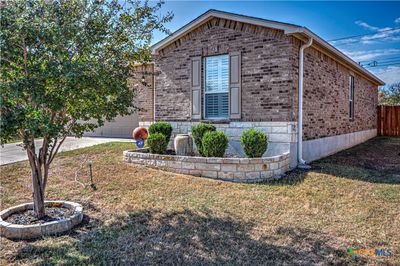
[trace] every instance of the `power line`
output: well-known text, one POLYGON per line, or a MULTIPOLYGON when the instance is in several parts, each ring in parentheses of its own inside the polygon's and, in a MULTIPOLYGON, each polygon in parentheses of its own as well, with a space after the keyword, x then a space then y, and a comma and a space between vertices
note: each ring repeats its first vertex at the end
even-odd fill
POLYGON ((395 28, 391 29, 383 30, 377 32, 366 34, 357 35, 344 37, 330 40, 327 41, 329 42, 343 40, 355 38, 360 37, 366 36, 379 34, 380 33, 394 31, 400 29, 400 27, 395 28))
POLYGON ((370 65, 363 67, 366 68, 371 68, 378 67, 391 66, 400 65, 400 62, 396 63, 380 64, 374 65, 368 66, 370 65))
MULTIPOLYGON (((395 56, 393 57, 383 58, 382 61, 379 62, 381 62, 389 60, 400 59, 400 56, 395 56)), ((361 60, 363 61, 358 61, 359 64, 364 63, 368 63, 373 61, 369 60, 361 60)), ((377 56, 375 57, 379 57, 381 56, 377 56)), ((386 55, 381 55, 384 56, 386 55)), ((376 61, 375 59, 374 61, 376 61)))

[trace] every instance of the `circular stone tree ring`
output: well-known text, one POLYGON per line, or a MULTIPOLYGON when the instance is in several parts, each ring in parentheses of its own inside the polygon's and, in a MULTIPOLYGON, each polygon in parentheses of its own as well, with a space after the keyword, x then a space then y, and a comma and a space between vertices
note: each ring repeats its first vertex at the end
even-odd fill
POLYGON ((0 235, 7 238, 12 239, 30 239, 35 238, 62 233, 67 231, 71 229, 82 221, 83 217, 83 207, 79 204, 73 202, 65 201, 45 201, 45 206, 56 206, 74 210, 72 216, 62 219, 54 221, 37 224, 24 225, 16 224, 12 224, 5 221, 7 217, 15 213, 33 209, 33 203, 27 203, 15 206, 4 210, 0 212, 0 235))

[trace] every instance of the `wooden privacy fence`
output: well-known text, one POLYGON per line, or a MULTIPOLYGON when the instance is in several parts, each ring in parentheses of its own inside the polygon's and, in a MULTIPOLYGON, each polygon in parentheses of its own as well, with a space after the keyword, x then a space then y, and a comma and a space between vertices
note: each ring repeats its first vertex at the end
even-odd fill
POLYGON ((400 136, 400 106, 378 106, 377 109, 377 120, 378 126, 377 124, 378 135, 393 136, 400 136))

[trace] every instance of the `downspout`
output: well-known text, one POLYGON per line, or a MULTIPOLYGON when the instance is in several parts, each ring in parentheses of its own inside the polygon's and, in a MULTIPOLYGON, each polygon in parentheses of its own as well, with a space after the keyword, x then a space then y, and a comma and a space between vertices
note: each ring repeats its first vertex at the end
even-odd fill
POLYGON ((309 168, 309 167, 303 159, 302 155, 302 151, 303 119, 303 88, 304 66, 304 50, 312 45, 314 39, 310 37, 310 38, 306 44, 304 44, 300 47, 299 56, 299 64, 298 93, 298 134, 297 149, 298 167, 301 168, 309 168))
POLYGON ((156 116, 156 105, 155 107, 156 101, 156 96, 155 79, 155 64, 154 62, 152 71, 153 79, 153 83, 152 81, 153 85, 153 123, 155 122, 156 116))

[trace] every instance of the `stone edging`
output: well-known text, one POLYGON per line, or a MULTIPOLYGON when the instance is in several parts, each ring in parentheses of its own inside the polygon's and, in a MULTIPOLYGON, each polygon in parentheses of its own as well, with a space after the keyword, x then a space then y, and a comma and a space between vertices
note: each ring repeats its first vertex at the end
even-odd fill
POLYGON ((253 183, 272 180, 280 178, 289 168, 289 152, 274 157, 252 158, 211 158, 188 156, 165 155, 145 153, 138 150, 134 151, 124 151, 123 155, 124 161, 131 163, 139 164, 153 167, 177 173, 193 175, 236 182, 249 183, 253 183))
POLYGON ((64 232, 69 230, 82 221, 83 217, 83 208, 80 204, 72 202, 66 201, 45 201, 45 205, 48 206, 52 204, 56 204, 62 207, 75 210, 72 216, 65 219, 39 224, 26 225, 12 224, 5 221, 7 217, 14 213, 19 212, 26 210, 33 209, 33 203, 26 203, 15 206, 4 210, 0 212, 0 235, 7 238, 12 239, 24 239, 37 238, 42 236, 46 236, 64 232))

